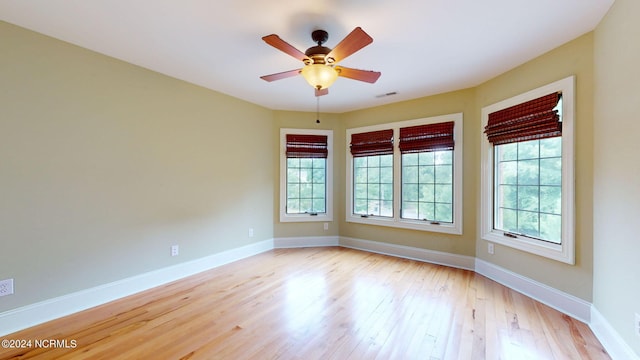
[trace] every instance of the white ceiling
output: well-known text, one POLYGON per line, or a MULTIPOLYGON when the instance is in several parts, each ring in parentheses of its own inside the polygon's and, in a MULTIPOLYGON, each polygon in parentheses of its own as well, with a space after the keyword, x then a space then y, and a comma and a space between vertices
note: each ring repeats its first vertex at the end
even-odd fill
POLYGON ((342 112, 472 87, 594 29, 614 0, 297 0, 27 0, 0 0, 0 19, 149 69, 273 109, 315 111, 316 103, 313 89, 299 76, 268 83, 258 76, 300 68, 302 63, 263 42, 260 37, 274 33, 303 52, 314 44, 309 33, 316 29, 329 31, 329 39, 325 45, 332 48, 355 27, 360 26, 374 39, 373 43, 341 62, 343 66, 383 72, 375 85, 339 77, 330 90, 330 94, 320 99, 322 112, 342 112), (394 96, 377 97, 390 92, 398 92, 394 96))

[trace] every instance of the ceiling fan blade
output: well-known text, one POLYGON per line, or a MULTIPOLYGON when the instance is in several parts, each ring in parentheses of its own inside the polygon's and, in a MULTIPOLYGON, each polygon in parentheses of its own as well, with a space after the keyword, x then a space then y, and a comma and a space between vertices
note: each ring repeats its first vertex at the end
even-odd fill
POLYGON ((339 76, 369 83, 375 83, 381 75, 381 72, 372 71, 366 70, 362 70, 345 67, 340 66, 336 66, 335 69, 339 72, 339 76))
POLYGON ((324 89, 315 89, 315 96, 317 97, 327 95, 329 92, 328 88, 324 89))
POLYGON ((294 47, 280 38, 277 34, 272 34, 263 37, 262 39, 268 44, 283 52, 284 52, 297 59, 303 61, 311 61, 305 54, 294 47))
POLYGON ((360 27, 356 27, 352 32, 348 34, 345 38, 328 53, 326 57, 327 59, 332 58, 334 63, 336 63, 351 55, 374 41, 366 32, 364 32, 360 27))
POLYGON ((292 70, 273 74, 262 76, 260 78, 266 81, 270 82, 290 77, 300 74, 301 70, 302 69, 295 69, 297 70, 292 70))

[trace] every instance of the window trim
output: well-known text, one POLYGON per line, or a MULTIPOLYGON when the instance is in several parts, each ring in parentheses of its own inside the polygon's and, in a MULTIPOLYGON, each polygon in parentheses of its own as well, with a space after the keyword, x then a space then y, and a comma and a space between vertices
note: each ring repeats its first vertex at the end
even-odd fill
POLYGON ((463 112, 445 115, 423 118, 402 121, 349 129, 346 130, 346 201, 345 216, 347 222, 409 229, 461 235, 463 226, 463 112), (403 127, 440 123, 454 121, 454 136, 455 146, 453 152, 453 194, 454 198, 453 205, 453 223, 432 224, 425 221, 400 218, 401 196, 401 154, 399 150, 399 129, 403 127), (351 134, 388 129, 394 130, 393 176, 394 185, 393 192, 393 218, 375 216, 363 217, 353 213, 353 157, 349 150, 351 134))
POLYGON ((562 196, 562 243, 558 244, 519 235, 507 235, 502 231, 493 229, 494 205, 493 197, 494 185, 494 155, 493 146, 487 139, 486 135, 482 131, 481 150, 481 235, 482 239, 569 264, 575 264, 575 219, 574 147, 575 97, 575 76, 570 76, 552 83, 529 91, 482 108, 481 112, 482 130, 487 124, 489 114, 499 110, 535 99, 553 92, 561 92, 563 97, 562 102, 562 196))
POLYGON ((333 130, 305 129, 280 128, 280 179, 279 214, 280 222, 324 222, 333 221, 333 130), (326 192, 325 196, 326 202, 326 212, 314 215, 310 214, 286 214, 287 194, 287 169, 286 146, 286 134, 315 135, 323 135, 327 136, 327 145, 328 153, 326 159, 326 192))

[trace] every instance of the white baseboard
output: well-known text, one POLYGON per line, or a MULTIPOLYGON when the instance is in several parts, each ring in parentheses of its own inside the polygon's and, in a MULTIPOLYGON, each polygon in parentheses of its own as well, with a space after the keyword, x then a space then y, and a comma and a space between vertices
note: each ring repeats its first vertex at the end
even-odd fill
POLYGON ((346 237, 340 237, 339 241, 339 245, 344 247, 367 251, 404 258, 421 261, 469 270, 474 270, 474 257, 454 254, 406 246, 346 237))
POLYGON ((316 236, 312 237, 298 237, 276 238, 274 240, 274 248, 289 248, 312 247, 339 246, 339 240, 338 236, 316 236))
POLYGON ((591 308, 591 317, 590 328, 609 354, 613 360, 621 359, 619 360, 640 360, 640 357, 635 353, 597 309, 593 305, 591 308))
POLYGON ((485 261, 476 258, 476 262, 475 271, 478 273, 549 306, 588 324, 591 316, 591 304, 584 300, 518 274, 485 261))
POLYGON ((8 311, 0 313, 0 336, 5 335, 61 317, 65 316, 118 299, 204 271, 251 256, 273 249, 274 245, 274 240, 270 239, 225 251, 202 258, 153 271, 99 286, 43 301, 8 311))

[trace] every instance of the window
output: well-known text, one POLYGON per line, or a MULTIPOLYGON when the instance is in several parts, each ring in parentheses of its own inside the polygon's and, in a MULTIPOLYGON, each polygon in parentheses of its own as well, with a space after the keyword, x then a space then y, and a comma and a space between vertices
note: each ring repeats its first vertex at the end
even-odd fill
POLYGON ((393 129, 352 134, 350 150, 353 157, 353 177, 354 201, 353 213, 362 217, 374 216, 393 217, 393 129))
POLYGON ((483 108, 482 117, 485 133, 483 142, 482 211, 482 235, 484 239, 568 263, 574 264, 573 149, 573 91, 574 78, 570 77, 513 98, 483 108))
POLYGON ((457 234, 462 233, 462 113, 400 122, 347 130, 347 147, 351 149, 347 156, 347 221, 361 223, 457 234))
POLYGON ((280 182, 280 222, 303 221, 332 221, 332 131, 326 130, 292 129, 281 129, 280 182))
POLYGON ((453 176, 454 122, 448 122, 400 128, 400 136, 399 147, 401 155, 402 172, 401 209, 401 218, 428 221, 433 224, 442 223, 453 223, 453 176))

